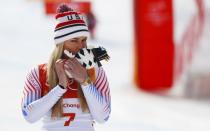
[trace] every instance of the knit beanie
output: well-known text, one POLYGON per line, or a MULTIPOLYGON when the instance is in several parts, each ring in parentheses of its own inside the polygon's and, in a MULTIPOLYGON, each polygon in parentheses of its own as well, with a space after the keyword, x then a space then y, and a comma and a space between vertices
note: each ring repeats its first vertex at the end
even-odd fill
POLYGON ((55 18, 57 22, 54 32, 55 32, 54 40, 56 45, 61 43, 65 41, 73 38, 82 36, 89 37, 89 33, 88 28, 82 14, 73 10, 65 4, 63 4, 59 6, 57 10, 57 14, 56 14, 55 18))

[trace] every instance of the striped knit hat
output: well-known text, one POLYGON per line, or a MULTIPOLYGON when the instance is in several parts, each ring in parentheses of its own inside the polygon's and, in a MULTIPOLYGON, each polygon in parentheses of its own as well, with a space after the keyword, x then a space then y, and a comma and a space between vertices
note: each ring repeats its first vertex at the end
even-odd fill
POLYGON ((70 39, 77 37, 84 36, 89 37, 89 33, 88 28, 83 17, 80 13, 73 11, 66 11, 68 12, 57 13, 57 15, 55 17, 58 23, 57 24, 55 28, 55 38, 54 36, 55 43, 56 45, 70 39))

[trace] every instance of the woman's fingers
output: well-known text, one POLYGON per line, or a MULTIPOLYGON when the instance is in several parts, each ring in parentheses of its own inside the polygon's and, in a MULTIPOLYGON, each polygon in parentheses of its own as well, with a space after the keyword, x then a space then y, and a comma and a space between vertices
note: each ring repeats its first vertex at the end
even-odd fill
POLYGON ((65 59, 59 59, 55 62, 58 63, 63 63, 67 60, 65 59))
POLYGON ((73 62, 72 64, 71 60, 67 60, 66 62, 65 60, 64 67, 68 69, 73 69, 73 62))
POLYGON ((68 71, 72 71, 72 69, 69 65, 65 64, 64 65, 64 69, 68 71))
POLYGON ((81 65, 82 66, 76 58, 73 58, 72 61, 73 62, 77 65, 81 65))
POLYGON ((82 66, 77 64, 79 63, 76 63, 74 59, 76 58, 73 59, 70 59, 65 62, 69 67, 69 68, 74 69, 80 66, 82 66))
POLYGON ((74 79, 81 83, 82 82, 87 78, 87 73, 85 68, 74 58, 73 59, 69 59, 65 61, 64 68, 64 69, 68 71, 74 79))

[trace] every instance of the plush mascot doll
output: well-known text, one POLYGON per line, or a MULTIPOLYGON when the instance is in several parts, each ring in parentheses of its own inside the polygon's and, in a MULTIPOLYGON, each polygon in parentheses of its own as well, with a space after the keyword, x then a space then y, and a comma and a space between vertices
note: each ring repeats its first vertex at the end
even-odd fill
MULTIPOLYGON (((70 58, 76 58, 87 70, 88 75, 92 82, 94 83, 96 79, 96 73, 95 68, 98 67, 102 66, 100 62, 100 61, 104 60, 108 61, 110 57, 109 56, 107 53, 106 49, 102 47, 98 47, 96 48, 89 46, 89 47, 81 49, 78 53, 74 55, 70 52, 66 50, 64 50, 64 53, 70 58)), ((70 78, 72 78, 71 74, 70 73, 66 71, 67 76, 70 78)))

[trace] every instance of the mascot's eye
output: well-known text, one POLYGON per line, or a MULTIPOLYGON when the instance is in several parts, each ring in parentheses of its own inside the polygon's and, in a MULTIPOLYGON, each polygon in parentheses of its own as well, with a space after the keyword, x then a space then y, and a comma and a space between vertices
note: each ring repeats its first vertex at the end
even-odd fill
POLYGON ((75 55, 76 58, 81 59, 81 58, 78 53, 75 55))
POLYGON ((82 48, 79 52, 81 54, 84 56, 85 56, 84 53, 84 52, 82 48))

